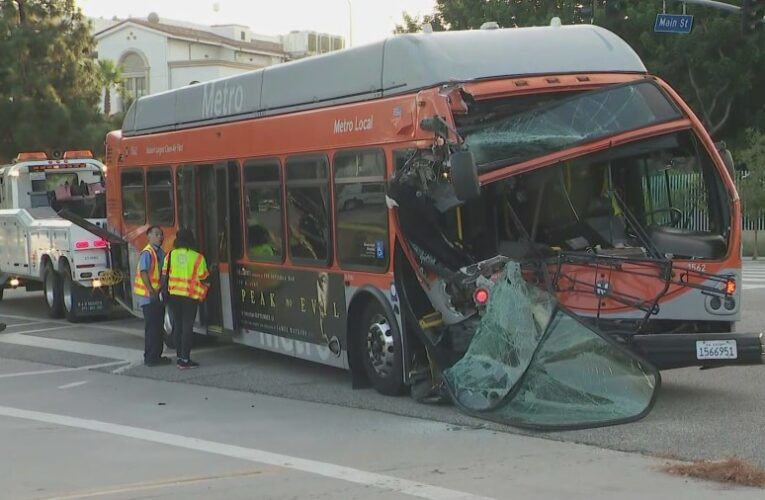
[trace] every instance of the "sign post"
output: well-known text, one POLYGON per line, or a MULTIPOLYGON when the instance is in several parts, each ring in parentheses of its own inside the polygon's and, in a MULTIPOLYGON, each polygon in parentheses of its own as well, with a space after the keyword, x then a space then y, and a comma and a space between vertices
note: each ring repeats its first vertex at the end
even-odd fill
POLYGON ((693 24, 693 15, 680 15, 659 13, 657 15, 654 27, 654 32, 661 33, 689 34, 691 32, 693 24))

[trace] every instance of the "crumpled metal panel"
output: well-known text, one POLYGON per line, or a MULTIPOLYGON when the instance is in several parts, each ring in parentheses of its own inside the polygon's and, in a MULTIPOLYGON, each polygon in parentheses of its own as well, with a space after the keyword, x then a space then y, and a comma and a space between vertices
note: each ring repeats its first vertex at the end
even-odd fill
POLYGON ((465 356, 442 374, 449 391, 458 406, 476 416, 516 426, 540 429, 567 429, 617 424, 642 418, 651 410, 660 382, 660 376, 656 369, 604 335, 581 322, 573 315, 559 306, 552 295, 526 282, 523 278, 520 263, 510 261, 493 288, 486 312, 465 356))

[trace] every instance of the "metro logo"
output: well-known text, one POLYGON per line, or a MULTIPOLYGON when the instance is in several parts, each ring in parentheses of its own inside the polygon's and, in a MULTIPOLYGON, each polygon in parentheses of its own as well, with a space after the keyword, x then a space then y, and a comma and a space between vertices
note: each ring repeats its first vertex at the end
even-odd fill
POLYGON ((239 85, 229 87, 226 81, 222 86, 213 81, 211 83, 205 84, 203 89, 202 112, 204 118, 210 118, 234 114, 241 112, 243 108, 244 94, 243 87, 239 85))

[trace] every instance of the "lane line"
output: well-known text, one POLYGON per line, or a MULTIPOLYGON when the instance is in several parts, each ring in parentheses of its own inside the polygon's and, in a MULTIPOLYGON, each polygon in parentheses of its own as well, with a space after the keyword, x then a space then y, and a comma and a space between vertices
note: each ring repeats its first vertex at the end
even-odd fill
POLYGON ((44 375, 48 374, 70 372, 91 370, 96 369, 120 365, 125 363, 125 361, 115 361, 117 362, 112 362, 89 365, 78 367, 73 367, 43 370, 24 372, 19 372, 7 374, 0 374, 0 379, 5 378, 11 378, 36 375, 44 375))
POLYGON ((92 356, 129 361, 143 359, 143 351, 135 349, 67 340, 53 338, 32 336, 25 334, 31 332, 12 332, 14 333, 0 335, 0 343, 4 343, 32 347, 36 347, 92 356))
POLYGON ((75 325, 68 326, 60 326, 50 327, 38 329, 15 332, 9 335, 3 335, 3 337, 9 337, 12 335, 24 335, 34 333, 64 329, 68 329, 75 328, 75 325))
POLYGON ((88 383, 88 381, 80 381, 78 382, 74 382, 60 386, 57 388, 63 390, 80 386, 84 385, 88 383))
POLYGON ((2 406, 0 406, 0 416, 22 419, 93 431, 155 443, 276 466, 385 490, 431 500, 484 500, 489 498, 455 490, 339 465, 249 448, 124 425, 2 406))
POLYGON ((62 496, 50 497, 46 500, 72 500, 136 492, 163 488, 184 486, 213 481, 242 478, 263 474, 261 470, 237 472, 212 476, 208 476, 190 477, 124 485, 100 490, 85 491, 81 493, 72 493, 62 496))

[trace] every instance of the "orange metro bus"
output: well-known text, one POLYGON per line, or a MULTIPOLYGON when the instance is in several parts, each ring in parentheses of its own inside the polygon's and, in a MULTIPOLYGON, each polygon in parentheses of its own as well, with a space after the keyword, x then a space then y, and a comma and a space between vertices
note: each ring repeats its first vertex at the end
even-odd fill
MULTIPOLYGON (((211 290, 198 318, 197 332, 350 370, 355 384, 371 383, 380 393, 396 394, 454 363, 465 353, 484 313, 497 275, 509 261, 540 263, 523 271, 526 278, 550 289, 562 306, 656 368, 762 363, 761 334, 734 332, 741 313, 741 205, 727 165, 695 114, 666 83, 648 73, 635 52, 617 36, 597 26, 554 26, 400 35, 376 43, 139 98, 128 111, 122 129, 106 136, 108 228, 126 242, 115 259, 124 275, 132 276, 149 224, 163 227, 169 245, 178 227, 192 228, 211 269, 211 290)), ((140 316, 127 278, 115 290, 117 301, 140 316)))

